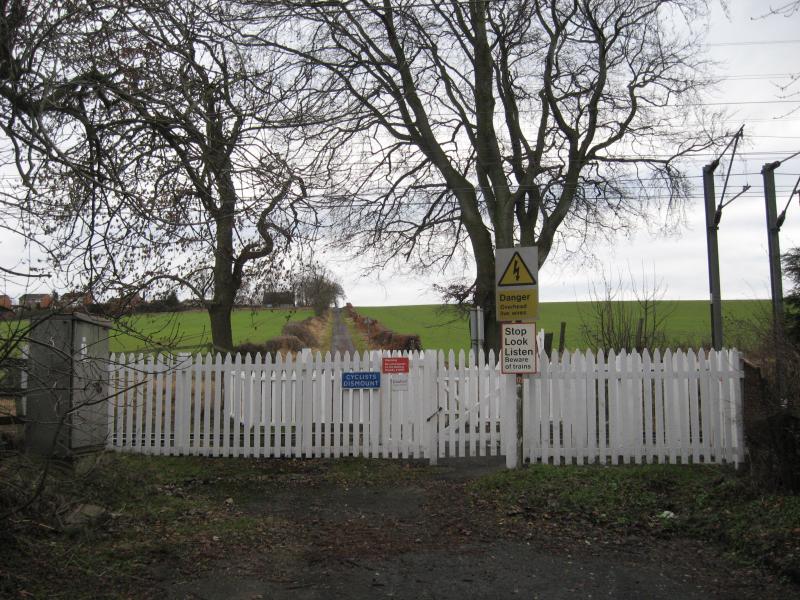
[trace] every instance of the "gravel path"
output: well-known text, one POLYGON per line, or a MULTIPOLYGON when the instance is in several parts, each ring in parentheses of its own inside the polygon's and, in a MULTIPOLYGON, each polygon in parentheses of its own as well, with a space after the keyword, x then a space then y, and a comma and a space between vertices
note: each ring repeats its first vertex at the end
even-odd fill
POLYGON ((333 324, 333 331, 331 341, 331 353, 338 351, 343 354, 346 352, 352 354, 356 351, 349 332, 344 321, 341 308, 332 308, 333 324))

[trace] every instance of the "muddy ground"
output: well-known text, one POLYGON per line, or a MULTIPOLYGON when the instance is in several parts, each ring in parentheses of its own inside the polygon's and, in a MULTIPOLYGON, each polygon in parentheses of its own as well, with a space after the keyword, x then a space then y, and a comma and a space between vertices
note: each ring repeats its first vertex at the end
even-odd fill
POLYGON ((195 551, 193 562, 155 564, 143 595, 158 597, 218 599, 428 598, 433 599, 496 598, 743 598, 800 598, 800 589, 780 581, 758 569, 743 566, 724 557, 715 545, 682 539, 656 539, 647 535, 625 535, 534 514, 523 515, 500 511, 472 496, 469 483, 481 475, 502 467, 500 462, 486 459, 480 462, 454 461, 399 482, 375 481, 332 483, 311 471, 285 474, 278 483, 225 499, 229 510, 261 527, 259 536, 247 535, 241 544, 229 539, 210 540, 207 558, 195 551), (214 550, 214 543, 225 544, 224 557, 214 550))

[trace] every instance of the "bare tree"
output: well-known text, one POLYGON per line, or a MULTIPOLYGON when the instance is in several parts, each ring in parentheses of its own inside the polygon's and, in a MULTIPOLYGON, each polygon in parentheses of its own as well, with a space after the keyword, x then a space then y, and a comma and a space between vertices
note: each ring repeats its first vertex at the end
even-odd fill
POLYGON ((338 304, 338 301, 344 297, 344 291, 341 285, 332 274, 319 264, 311 264, 298 279, 296 291, 298 304, 302 306, 312 307, 317 316, 321 315, 329 308, 338 304))
POLYGON ((590 348, 619 351, 624 350, 642 352, 647 348, 651 353, 654 349, 667 347, 666 326, 675 308, 664 300, 666 289, 662 281, 656 280, 655 272, 650 279, 643 273, 639 283, 629 271, 629 284, 625 286, 622 278, 618 277, 616 284, 603 272, 601 288, 593 287, 590 294, 591 300, 588 307, 581 315, 581 330, 585 341, 590 348), (631 289, 633 298, 627 301, 623 299, 624 287, 631 289))
MULTIPOLYGON (((22 111, 32 125, 10 131, 20 145, 18 155, 27 159, 28 202, 37 215, 45 217, 44 231, 55 239, 54 262, 67 277, 81 277, 96 297, 106 292, 123 295, 143 288, 155 291, 178 284, 189 290, 209 311, 214 347, 225 350, 232 347, 230 316, 236 294, 247 277, 282 270, 280 251, 312 229, 316 221, 305 194, 310 163, 325 156, 324 147, 315 149, 313 132, 305 128, 300 139, 299 126, 309 121, 320 107, 303 101, 298 94, 306 85, 308 73, 276 55, 242 44, 242 33, 262 17, 234 4, 192 0, 176 4, 160 0, 143 0, 132 3, 85 4, 73 24, 74 46, 68 48, 69 34, 52 43, 52 55, 40 61, 58 81, 72 83, 64 94, 68 105, 45 121, 40 110, 22 111), (61 46, 65 55, 54 55, 61 46)), ((63 6, 41 11, 40 25, 55 21, 63 6)), ((36 40, 42 27, 21 27, 28 39, 36 40)))
MULTIPOLYGON (((571 0, 455 0, 436 2, 362 0, 349 2, 295 2, 285 9, 286 20, 281 35, 263 35, 270 46, 301 57, 338 78, 340 88, 361 107, 360 117, 341 122, 341 129, 363 143, 363 153, 345 179, 359 183, 340 193, 336 214, 348 214, 342 244, 377 250, 382 257, 399 258, 427 268, 447 263, 464 247, 476 264, 475 299, 494 325, 494 248, 536 244, 543 264, 560 241, 577 236, 580 240, 630 224, 630 217, 645 216, 654 205, 674 207, 688 189, 676 166, 677 159, 713 143, 708 127, 695 125, 699 111, 697 92, 706 80, 693 26, 707 8, 702 0, 653 0, 644 2, 571 0)), ((497 330, 491 328, 486 338, 496 345, 497 330)))

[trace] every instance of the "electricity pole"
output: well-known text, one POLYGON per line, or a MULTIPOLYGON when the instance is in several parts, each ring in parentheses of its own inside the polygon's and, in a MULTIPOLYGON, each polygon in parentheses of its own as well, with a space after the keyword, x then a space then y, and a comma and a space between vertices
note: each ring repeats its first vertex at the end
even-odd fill
POLYGON ((722 316, 718 240, 718 232, 723 208, 732 202, 750 188, 746 185, 741 192, 725 203, 725 198, 732 165, 735 158, 739 140, 743 137, 744 124, 739 129, 731 138, 725 148, 719 156, 703 168, 703 186, 705 206, 708 258, 709 280, 711 303, 710 303, 712 338, 712 346, 714 350, 721 351, 723 344, 723 323, 722 316), (719 204, 717 206, 714 179, 714 173, 722 158, 732 145, 732 153, 728 162, 728 167, 719 204))
POLYGON ((775 181, 774 170, 781 165, 780 160, 764 164, 761 171, 763 179, 764 191, 766 206, 766 217, 768 236, 768 249, 769 255, 773 321, 774 331, 776 335, 776 342, 780 339, 779 335, 782 333, 784 312, 783 305, 782 276, 780 258, 779 234, 780 226, 777 213, 775 190, 775 181))
POLYGON ((714 180, 714 172, 719 164, 719 160, 715 160, 703 167, 703 187, 704 193, 707 237, 708 259, 709 279, 711 302, 710 306, 711 312, 712 346, 714 350, 721 350, 723 343, 722 317, 718 241, 718 226, 719 222, 716 204, 714 180))

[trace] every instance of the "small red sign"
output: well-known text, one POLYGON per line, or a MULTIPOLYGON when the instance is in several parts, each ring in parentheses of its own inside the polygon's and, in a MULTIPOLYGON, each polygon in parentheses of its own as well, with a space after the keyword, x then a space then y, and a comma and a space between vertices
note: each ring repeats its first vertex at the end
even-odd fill
POLYGON ((386 374, 405 373, 409 372, 409 357, 384 357, 382 360, 381 372, 386 374))

